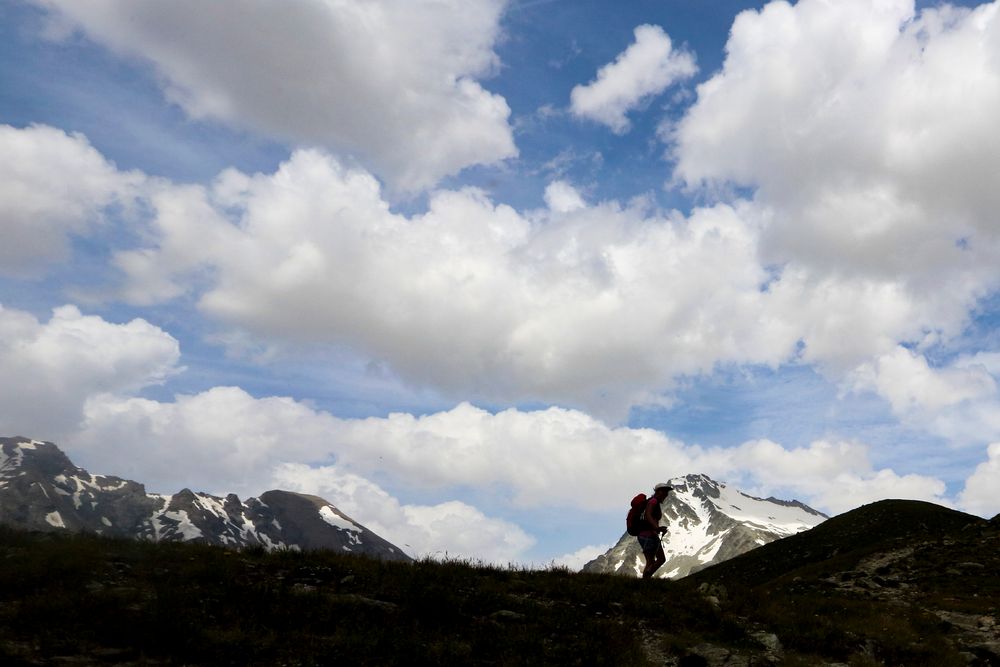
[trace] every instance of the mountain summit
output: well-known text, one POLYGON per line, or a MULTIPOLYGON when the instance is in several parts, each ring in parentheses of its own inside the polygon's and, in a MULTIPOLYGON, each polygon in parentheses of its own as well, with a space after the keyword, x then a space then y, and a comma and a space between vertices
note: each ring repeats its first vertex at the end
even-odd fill
POLYGON ((94 475, 77 466, 54 444, 20 437, 0 438, 0 524, 31 530, 90 532, 102 535, 159 541, 182 541, 233 547, 261 546, 265 548, 324 549, 367 555, 389 560, 411 560, 401 550, 352 519, 320 497, 277 490, 268 491, 242 502, 235 494, 219 497, 184 489, 173 495, 150 494, 137 482, 110 476, 94 475))
MULTIPOLYGON (((784 501, 773 498, 763 499, 750 496, 701 474, 691 474, 669 480, 674 489, 662 505, 664 522, 668 529, 662 540, 667 561, 654 576, 665 578, 680 578, 713 564, 727 560, 762 545, 809 529, 826 520, 827 516, 797 501, 784 501)), ((584 572, 615 573, 639 576, 645 564, 636 538, 625 533, 614 547, 584 566, 584 572)))

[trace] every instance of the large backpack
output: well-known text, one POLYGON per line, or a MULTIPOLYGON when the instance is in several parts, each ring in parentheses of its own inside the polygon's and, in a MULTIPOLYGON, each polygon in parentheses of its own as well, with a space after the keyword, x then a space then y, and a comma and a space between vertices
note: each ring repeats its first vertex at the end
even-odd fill
POLYGON ((649 522, 645 518, 645 513, 649 498, 644 493, 640 493, 632 499, 630 508, 627 515, 626 521, 628 534, 636 536, 643 530, 649 528, 649 522))

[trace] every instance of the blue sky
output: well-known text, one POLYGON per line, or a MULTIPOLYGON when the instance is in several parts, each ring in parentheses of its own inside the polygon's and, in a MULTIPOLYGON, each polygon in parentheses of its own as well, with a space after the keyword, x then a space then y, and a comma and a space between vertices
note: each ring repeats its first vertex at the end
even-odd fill
POLYGON ((673 476, 701 471, 752 493, 799 499, 832 514, 884 497, 922 498, 986 516, 1000 512, 1000 407, 999 272, 1000 20, 997 3, 938 4, 903 0, 781 3, 642 1, 297 2, 212 4, 0 0, 0 348, 0 368, 11 381, 0 393, 0 432, 54 440, 90 471, 134 477, 155 491, 200 490, 255 495, 275 486, 318 494, 414 554, 441 553, 500 561, 581 563, 618 539, 622 499, 673 476))

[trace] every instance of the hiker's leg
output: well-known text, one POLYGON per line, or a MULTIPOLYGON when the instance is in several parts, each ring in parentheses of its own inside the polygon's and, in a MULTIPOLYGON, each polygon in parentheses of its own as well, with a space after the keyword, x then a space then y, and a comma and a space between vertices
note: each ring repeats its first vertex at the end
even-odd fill
POLYGON ((650 570, 649 577, 664 564, 666 560, 664 551, 661 544, 654 554, 647 554, 647 564, 646 569, 650 570))
POLYGON ((655 564, 655 553, 651 552, 644 552, 643 555, 645 559, 645 566, 642 575, 643 579, 650 577, 657 568, 655 564))

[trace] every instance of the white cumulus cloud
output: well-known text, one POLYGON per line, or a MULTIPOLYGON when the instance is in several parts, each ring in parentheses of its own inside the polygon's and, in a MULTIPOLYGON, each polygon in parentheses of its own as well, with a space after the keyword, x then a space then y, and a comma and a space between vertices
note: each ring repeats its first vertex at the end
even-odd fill
POLYGON ((577 85, 572 89, 570 110, 574 115, 604 124, 617 134, 623 134, 628 131, 630 124, 626 114, 640 105, 646 100, 661 93, 673 83, 693 76, 697 71, 694 56, 687 51, 674 49, 670 38, 661 27, 653 25, 640 25, 634 29, 635 41, 612 62, 604 66, 598 71, 596 79, 585 85, 577 85))
POLYGON ((508 120, 510 109, 502 97, 487 91, 478 83, 499 65, 495 47, 504 0, 369 0, 262 2, 181 0, 167 3, 136 3, 129 0, 35 0, 51 11, 57 33, 77 29, 119 54, 143 59, 155 65, 168 97, 194 118, 219 120, 297 143, 318 144, 354 155, 400 189, 420 189, 467 166, 495 162, 517 154, 508 120))
POLYGON ((649 459, 668 461, 679 467, 689 460, 682 445, 654 431, 611 428, 584 413, 553 408, 535 412, 509 410, 496 414, 462 403, 451 410, 418 417, 400 412, 384 418, 341 419, 286 397, 255 398, 237 387, 217 387, 194 395, 180 395, 169 402, 96 393, 86 404, 86 419, 72 441, 92 468, 141 479, 165 492, 186 486, 220 492, 261 493, 276 465, 284 463, 303 464, 335 460, 337 470, 367 478, 377 475, 392 480, 395 493, 427 493, 450 489, 455 494, 502 485, 507 503, 521 508, 549 505, 556 499, 584 509, 604 509, 639 477, 646 477, 649 459), (586 495, 574 499, 575 489, 588 488, 586 495))
POLYGON ((97 392, 85 403, 85 418, 72 440, 87 467, 145 481, 156 491, 173 492, 185 487, 216 492, 259 493, 265 489, 260 486, 278 461, 309 461, 328 455, 327 438, 340 422, 327 413, 317 411, 300 402, 284 397, 254 398, 240 388, 219 386, 194 395, 181 394, 168 402, 97 392))
MULTIPOLYGON (((885 498, 919 499, 983 513, 992 508, 998 446, 994 444, 959 498, 949 497, 943 480, 932 476, 900 473, 889 466, 873 464, 871 446, 852 440, 822 439, 793 448, 768 440, 753 440, 734 447, 705 447, 673 440, 660 431, 611 426, 580 411, 555 408, 531 411, 509 409, 495 414, 468 404, 421 416, 401 413, 369 418, 340 418, 289 397, 256 398, 236 387, 218 387, 165 402, 102 393, 87 400, 83 425, 63 443, 70 456, 93 471, 120 475, 143 481, 152 490, 174 493, 183 486, 217 493, 236 492, 245 497, 275 487, 319 495, 412 554, 482 559, 494 562, 528 562, 527 554, 541 536, 532 535, 510 518, 553 509, 600 517, 664 478, 699 472, 761 497, 795 498, 831 515, 885 498)), ((596 545, 556 558, 555 563, 576 567, 596 554, 596 545)), ((608 541, 616 539, 621 528, 618 522, 608 526, 608 541)))
MULTIPOLYGON (((869 446, 857 442, 817 440, 806 447, 788 448, 764 439, 729 448, 692 446, 653 430, 610 426, 582 412, 555 408, 533 411, 506 410, 495 414, 465 403, 447 411, 420 416, 398 413, 382 418, 342 419, 288 398, 255 398, 235 387, 220 387, 166 402, 101 395, 88 402, 85 426, 74 437, 74 444, 97 469, 134 476, 167 491, 185 485, 219 492, 260 493, 275 477, 297 481, 296 489, 348 494, 350 512, 359 520, 388 526, 392 512, 377 505, 368 508, 353 491, 339 491, 333 480, 345 478, 353 485, 378 477, 398 495, 445 494, 446 498, 464 497, 474 490, 491 497, 494 506, 513 508, 566 507, 578 511, 605 511, 618 506, 632 489, 650 486, 661 479, 698 471, 750 490, 784 490, 827 511, 840 512, 883 497, 906 497, 944 502, 944 482, 924 476, 901 474, 871 465, 869 446), (143 446, 142 457, 123 455, 143 446), (140 467, 122 471, 122 464, 140 467)), ((432 516, 413 509, 409 519, 421 524, 432 516)), ((449 513, 462 518, 468 511, 448 505, 449 513)))
POLYGON ((507 521, 488 516, 464 502, 450 501, 433 505, 403 504, 377 485, 359 476, 341 472, 334 466, 312 467, 299 464, 284 464, 275 470, 273 483, 280 488, 319 495, 352 517, 365 517, 363 525, 391 541, 415 557, 456 558, 502 564, 518 561, 535 540, 517 526, 507 521))
POLYGON ((67 134, 55 128, 40 125, 23 128, 0 125, 0 217, 0 273, 20 277, 34 277, 42 274, 54 262, 68 258, 71 236, 85 235, 104 222, 104 209, 115 203, 127 203, 131 189, 143 179, 140 174, 121 173, 79 134, 67 134))
POLYGON ((717 459, 714 468, 720 470, 721 477, 732 481, 742 490, 783 497, 790 493, 813 507, 831 514, 837 514, 877 500, 889 498, 913 499, 949 505, 944 481, 933 477, 915 474, 899 474, 890 468, 876 468, 871 462, 871 448, 863 443, 848 441, 816 440, 806 447, 787 448, 768 440, 757 440, 729 449, 714 450, 709 456, 717 459))
MULTIPOLYGON (((414 472, 394 459, 406 455, 390 447, 383 450, 384 470, 350 463, 379 450, 380 443, 350 437, 356 420, 342 420, 287 397, 255 398, 237 387, 216 387, 198 394, 178 396, 171 402, 99 394, 86 403, 86 419, 67 447, 75 460, 96 472, 111 473, 142 481, 156 492, 173 493, 185 487, 222 494, 235 492, 246 498, 274 487, 321 496, 370 529, 416 556, 476 558, 497 562, 515 559, 535 541, 513 523, 487 516, 467 503, 452 500, 432 505, 404 504, 371 480, 371 474, 389 475, 397 489, 409 487, 401 478, 414 472), (341 460, 343 465, 307 465, 310 461, 341 460)), ((453 476, 441 482, 453 489, 461 482, 453 476)))
POLYGON ((0 433, 61 440, 78 427, 87 399, 98 393, 130 393, 144 387, 160 383, 178 370, 179 343, 161 329, 139 318, 120 325, 99 317, 83 315, 76 306, 63 306, 55 309, 47 322, 40 321, 29 313, 0 306, 0 375, 5 379, 0 385, 0 433))
MULTIPOLYGON (((834 379, 879 392, 902 417, 924 411, 923 425, 952 440, 982 444, 996 439, 1000 425, 991 408, 996 394, 985 355, 974 366, 934 369, 906 343, 957 336, 968 317, 969 299, 954 298, 951 282, 926 286, 913 276, 822 270, 800 259, 772 268, 761 263, 777 213, 757 201, 695 209, 688 216, 652 209, 642 201, 590 203, 567 181, 554 181, 545 189, 546 208, 521 212, 493 201, 476 189, 435 192, 425 212, 407 216, 393 212, 370 172, 349 167, 321 150, 298 150, 272 174, 247 175, 229 168, 209 185, 181 185, 117 171, 80 137, 41 127, 7 131, 12 144, 45 145, 62 156, 86 155, 86 162, 61 161, 95 170, 106 188, 81 186, 100 195, 90 210, 99 218, 106 198, 126 196, 148 215, 147 228, 122 239, 140 239, 143 245, 114 251, 114 261, 125 277, 120 293, 131 304, 148 305, 191 294, 203 312, 227 328, 216 339, 265 346, 274 353, 317 344, 348 352, 387 369, 410 386, 431 388, 452 399, 510 403, 533 401, 583 408, 604 418, 620 419, 633 404, 658 401, 680 376, 708 373, 723 363, 779 365, 793 359, 818 365, 834 379)), ((22 202, 48 202, 50 192, 72 192, 79 182, 41 151, 25 151, 19 170, 36 176, 21 179, 22 202)), ((997 267, 972 263, 948 270, 968 294, 980 294, 997 267)), ((63 205, 71 222, 56 224, 55 245, 65 240, 89 209, 86 204, 63 205)), ((13 224, 12 247, 33 235, 13 224)))
POLYGON ((613 543, 602 545, 591 545, 585 546, 571 553, 553 558, 550 564, 560 567, 564 567, 574 571, 579 571, 585 565, 599 556, 604 554, 615 545, 613 543))
POLYGON ((546 204, 551 210, 558 213, 567 213, 584 208, 586 204, 578 190, 569 183, 561 180, 557 180, 548 184, 545 190, 544 197, 546 204))
MULTIPOLYGON (((943 341, 960 333, 971 303, 954 299, 948 283, 934 288, 900 277, 824 271, 793 261, 774 271, 760 261, 774 215, 749 202, 695 209, 688 217, 648 209, 641 201, 588 203, 567 181, 555 181, 546 188, 547 208, 523 213, 493 201, 476 189, 435 192, 425 213, 408 216, 392 213, 375 178, 320 151, 296 151, 274 174, 247 175, 228 169, 209 187, 162 184, 150 189, 151 246, 119 252, 115 261, 128 277, 123 294, 134 303, 149 303, 199 289, 201 311, 234 329, 277 344, 320 343, 344 347, 391 368, 406 382, 433 388, 455 398, 507 402, 531 400, 582 407, 606 417, 620 417, 630 405, 652 400, 681 376, 708 373, 719 363, 780 364, 794 358, 817 365, 837 380, 866 376, 890 402, 905 400, 891 391, 901 373, 900 343, 923 340, 932 331, 943 341)), ((967 380, 976 373, 953 371, 967 380)))
POLYGON ((970 10, 944 6, 917 11, 912 0, 806 0, 793 4, 777 2, 738 15, 731 29, 723 69, 698 87, 697 98, 671 136, 676 179, 690 187, 724 194, 734 186, 751 188, 759 226, 758 258, 775 272, 769 287, 781 319, 799 318, 802 360, 817 365, 832 378, 877 391, 906 422, 959 442, 982 444, 997 438, 995 377, 984 368, 930 366, 922 354, 930 344, 946 347, 961 337, 978 302, 1000 287, 1000 228, 997 224, 1000 196, 995 174, 1000 173, 1000 142, 993 119, 1000 116, 1000 3, 987 3, 970 10))
POLYGON ((901 300, 932 316, 918 321, 929 330, 957 335, 975 301, 999 286, 1000 236, 995 214, 1000 202, 995 176, 1000 166, 1000 142, 993 119, 1000 115, 1000 4, 988 3, 969 11, 948 6, 916 12, 912 0, 804 0, 794 5, 779 1, 739 15, 732 26, 723 70, 698 87, 698 99, 677 127, 673 152, 677 162, 675 177, 691 186, 726 187, 733 184, 755 188, 755 202, 770 217, 762 232, 761 261, 808 274, 813 285, 846 277, 898 292, 901 300))
POLYGON ((250 176, 228 170, 210 187, 166 188, 151 200, 153 245, 120 253, 115 260, 129 277, 125 295, 138 304, 203 285, 199 308, 217 320, 269 340, 342 345, 389 366, 405 380, 454 395, 502 401, 536 400, 575 405, 617 414, 668 384, 675 375, 708 371, 721 360, 779 364, 794 348, 798 325, 767 313, 770 296, 758 288, 768 277, 756 259, 756 232, 732 206, 697 209, 689 218, 647 210, 642 203, 625 206, 613 201, 588 206, 568 184, 549 186, 550 208, 522 214, 472 189, 436 192, 426 212, 408 217, 391 212, 375 179, 365 171, 348 168, 321 151, 297 151, 275 174, 250 176))
POLYGON ((928 411, 935 412, 968 401, 994 397, 997 392, 996 380, 983 368, 975 366, 932 368, 922 355, 902 347, 897 347, 894 351, 881 357, 873 367, 859 371, 859 382, 870 382, 878 392, 887 398, 897 415, 915 411, 928 411))
POLYGON ((1000 495, 997 491, 1000 486, 1000 443, 993 443, 987 449, 987 460, 977 466, 974 472, 967 481, 959 498, 962 508, 966 511, 989 518, 996 516, 1000 511, 1000 495))
POLYGON ((850 373, 845 386, 856 392, 872 391, 884 398, 901 422, 912 428, 940 436, 957 446, 981 446, 1000 437, 1000 396, 996 380, 1000 373, 991 353, 959 357, 944 365, 934 367, 920 351, 898 346, 874 361, 861 364, 850 373))

